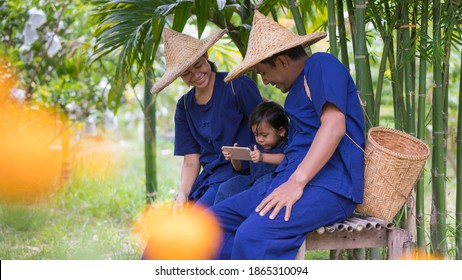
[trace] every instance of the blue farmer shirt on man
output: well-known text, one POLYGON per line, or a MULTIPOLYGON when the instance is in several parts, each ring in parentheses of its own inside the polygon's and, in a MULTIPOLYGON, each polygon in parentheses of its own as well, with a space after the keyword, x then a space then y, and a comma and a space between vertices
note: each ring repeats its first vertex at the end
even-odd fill
MULTIPOLYGON (((328 102, 334 105, 346 116, 346 133, 359 145, 364 149, 365 139, 363 113, 355 85, 347 69, 333 56, 327 53, 314 53, 305 63, 304 71, 295 81, 286 98, 284 106, 290 119, 289 136, 289 144, 285 152, 286 157, 278 169, 283 169, 285 165, 299 164, 307 153, 321 124, 320 118, 322 113, 323 106, 328 102), (307 96, 304 86, 305 76, 311 93, 311 99, 307 96)), ((356 203, 362 203, 364 187, 364 153, 345 135, 333 155, 325 165, 308 184, 322 187, 351 199, 356 203)))

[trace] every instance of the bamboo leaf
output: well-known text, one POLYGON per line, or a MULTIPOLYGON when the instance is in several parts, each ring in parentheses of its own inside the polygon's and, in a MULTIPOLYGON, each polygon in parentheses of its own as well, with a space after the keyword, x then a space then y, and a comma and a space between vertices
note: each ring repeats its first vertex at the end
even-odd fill
POLYGON ((211 6, 211 5, 210 1, 195 0, 195 4, 197 20, 198 32, 198 38, 201 38, 203 32, 206 26, 208 21, 209 13, 211 6))
POLYGON ((193 3, 188 1, 184 1, 177 5, 176 10, 175 8, 174 18, 173 22, 172 29, 179 32, 183 30, 185 25, 186 25, 187 20, 190 18, 191 14, 191 10, 193 3))

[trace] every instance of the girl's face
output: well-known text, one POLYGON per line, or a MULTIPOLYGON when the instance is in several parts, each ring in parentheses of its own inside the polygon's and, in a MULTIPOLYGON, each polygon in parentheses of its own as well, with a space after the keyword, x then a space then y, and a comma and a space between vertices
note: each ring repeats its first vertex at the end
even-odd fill
POLYGON ((251 128, 255 136, 256 142, 260 145, 266 150, 271 150, 279 145, 282 141, 286 132, 284 128, 277 129, 273 127, 266 121, 262 121, 261 123, 252 125, 251 128))
POLYGON ((207 60, 207 56, 206 54, 200 57, 195 63, 180 75, 184 82, 190 86, 198 88, 206 88, 212 80, 212 72, 211 67, 207 60))

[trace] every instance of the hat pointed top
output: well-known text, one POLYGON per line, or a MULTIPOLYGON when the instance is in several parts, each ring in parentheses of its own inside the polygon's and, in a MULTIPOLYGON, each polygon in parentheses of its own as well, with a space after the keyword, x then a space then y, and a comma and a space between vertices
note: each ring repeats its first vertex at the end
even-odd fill
POLYGON ((166 28, 164 28, 164 41, 165 57, 167 69, 174 67, 180 62, 178 61, 183 61, 189 56, 196 51, 200 49, 201 45, 201 41, 191 36, 166 28))
POLYGON ((226 83, 247 72, 252 67, 263 60, 272 56, 273 55, 300 45, 306 47, 313 44, 326 37, 326 32, 315 32, 308 35, 301 36, 293 33, 283 26, 267 17, 257 10, 255 9, 253 21, 249 37, 247 52, 243 61, 239 66, 229 73, 225 79, 226 83))

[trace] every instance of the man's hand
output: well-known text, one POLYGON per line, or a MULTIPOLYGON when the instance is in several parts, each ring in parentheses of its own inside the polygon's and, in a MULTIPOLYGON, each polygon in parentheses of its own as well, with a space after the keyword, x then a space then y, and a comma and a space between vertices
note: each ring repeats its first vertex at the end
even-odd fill
POLYGON ((282 184, 278 187, 257 206, 256 211, 260 213, 260 216, 265 216, 269 211, 273 210, 272 211, 269 218, 274 220, 283 207, 286 207, 284 218, 287 222, 290 218, 293 205, 300 199, 303 193, 304 185, 300 185, 295 183, 291 176, 288 181, 282 184))

